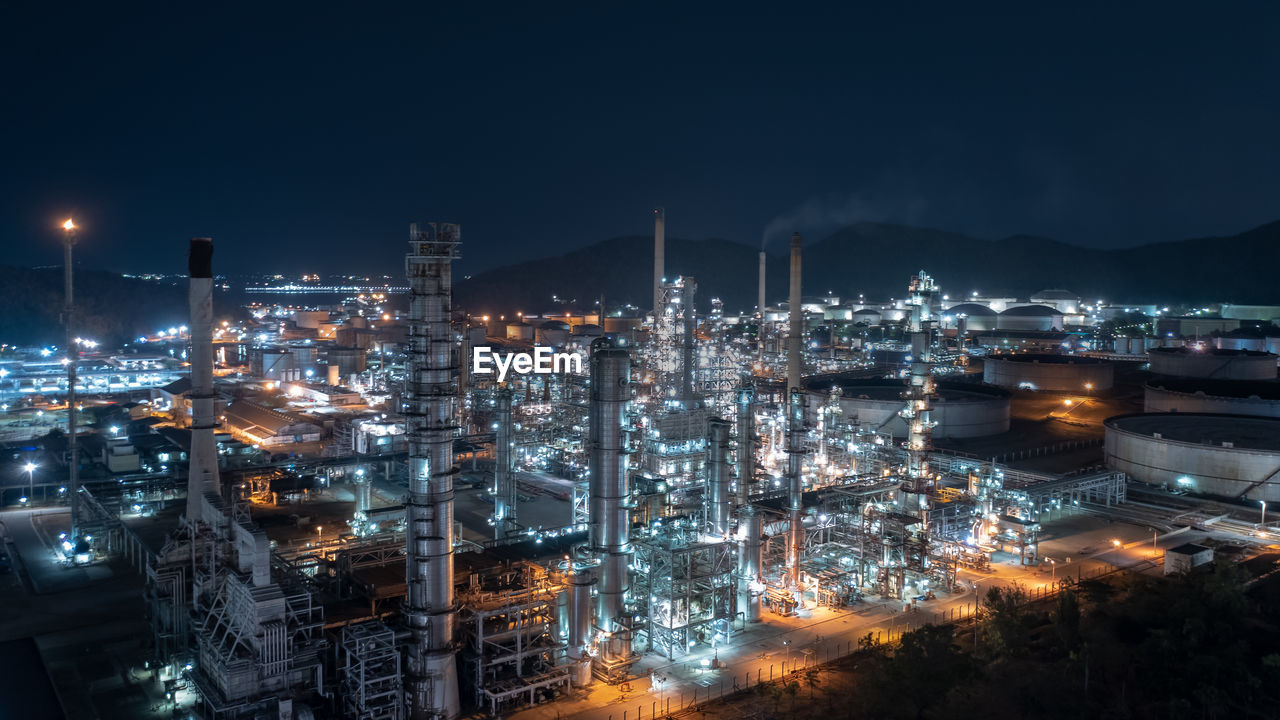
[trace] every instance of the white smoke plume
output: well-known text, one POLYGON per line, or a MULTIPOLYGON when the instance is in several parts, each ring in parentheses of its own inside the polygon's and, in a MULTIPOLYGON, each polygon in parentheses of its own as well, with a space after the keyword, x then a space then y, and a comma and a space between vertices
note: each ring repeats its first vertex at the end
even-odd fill
POLYGON ((863 193, 854 193, 849 195, 829 195, 811 198, 792 211, 775 217, 765 225, 762 235, 761 250, 767 249, 770 243, 789 237, 792 232, 798 231, 804 234, 825 233, 860 222, 899 222, 910 225, 923 209, 923 200, 914 198, 874 199, 863 193))

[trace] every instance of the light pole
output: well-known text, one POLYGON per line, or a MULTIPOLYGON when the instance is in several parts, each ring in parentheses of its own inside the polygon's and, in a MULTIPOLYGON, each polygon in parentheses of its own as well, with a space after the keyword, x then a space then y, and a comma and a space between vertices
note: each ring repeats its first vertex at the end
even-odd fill
POLYGON ((23 470, 28 474, 29 484, 28 498, 33 497, 33 492, 34 488, 33 483, 33 475, 38 466, 32 462, 28 462, 23 466, 23 470))
POLYGON ((1266 508, 1267 504, 1265 500, 1260 501, 1261 507, 1261 525, 1265 530, 1266 524, 1266 508))
POLYGON ((64 232, 64 276, 65 292, 63 318, 66 334, 66 339, 68 392, 67 396, 69 464, 70 512, 71 540, 73 544, 78 540, 78 464, 76 394, 77 370, 77 350, 74 343, 73 326, 74 293, 73 286, 73 247, 77 241, 77 228, 72 219, 68 218, 62 225, 64 232))

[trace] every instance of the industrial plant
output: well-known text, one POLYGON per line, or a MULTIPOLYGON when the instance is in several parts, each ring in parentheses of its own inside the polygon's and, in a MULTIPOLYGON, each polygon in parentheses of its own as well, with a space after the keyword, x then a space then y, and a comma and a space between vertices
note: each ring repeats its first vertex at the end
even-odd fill
MULTIPOLYGON (((215 314, 216 242, 196 237, 187 244, 189 321, 143 341, 156 357, 80 353, 63 365, 6 361, 0 393, 30 416, 36 397, 66 393, 70 475, 27 460, 27 488, 6 489, 5 504, 69 509, 65 529, 11 540, 34 584, 106 567, 142 588, 138 618, 147 627, 106 662, 149 710, 205 720, 287 719, 426 720, 551 714, 657 720, 854 651, 858 638, 884 644, 925 623, 975 622, 981 587, 1022 587, 1043 598, 1098 572, 1188 571, 1212 557, 1186 543, 1254 552, 1271 542, 1265 503, 1280 501, 1276 354, 1169 330, 1170 315, 1135 333, 1104 331, 1109 321, 1138 311, 1051 288, 1029 298, 989 297, 948 286, 944 268, 903 276, 899 299, 806 295, 803 238, 793 234, 784 260, 760 254, 756 308, 735 314, 706 289, 708 280, 667 271, 665 211, 654 211, 652 297, 542 313, 455 305, 453 265, 466 249, 459 224, 411 224, 401 279, 350 289, 340 302, 307 304, 294 283, 259 289, 244 321, 215 314), (786 262, 787 288, 765 287, 769 262, 786 262), (112 388, 110 377, 142 374, 148 381, 112 388)), ((98 708, 94 717, 143 717, 142 711, 98 708)), ((101 703, 90 691, 61 703, 101 703)))

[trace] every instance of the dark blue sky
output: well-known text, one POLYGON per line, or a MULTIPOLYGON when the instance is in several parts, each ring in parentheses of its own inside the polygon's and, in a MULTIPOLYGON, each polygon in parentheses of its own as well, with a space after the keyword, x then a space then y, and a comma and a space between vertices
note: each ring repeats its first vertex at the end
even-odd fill
POLYGON ((378 4, 260 4, 175 3, 131 10, 126 3, 5 5, 0 11, 0 58, 4 72, 0 173, 0 263, 59 263, 57 222, 70 211, 83 226, 83 263, 121 270, 181 270, 188 235, 214 235, 219 270, 401 272, 407 224, 414 219, 462 222, 466 271, 557 252, 615 235, 648 233, 652 205, 667 206, 669 235, 759 242, 768 228, 778 239, 796 228, 816 237, 846 221, 901 221, 988 236, 1031 232, 1085 245, 1112 246, 1239 231, 1280 217, 1280 13, 1275 3, 881 3, 898 9, 805 10, 800 3, 671 4, 637 3, 404 3, 416 10, 367 9, 378 4))

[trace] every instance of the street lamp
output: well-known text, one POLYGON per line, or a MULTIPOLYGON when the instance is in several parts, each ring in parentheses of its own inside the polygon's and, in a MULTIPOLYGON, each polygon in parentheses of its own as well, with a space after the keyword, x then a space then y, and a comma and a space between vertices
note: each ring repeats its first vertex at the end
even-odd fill
POLYGON ((23 470, 28 474, 29 482, 29 488, 28 497, 33 496, 33 477, 34 471, 39 467, 34 463, 28 462, 23 466, 23 470))
POLYGON ((1265 500, 1260 500, 1261 508, 1261 525, 1265 530, 1266 524, 1266 508, 1267 504, 1265 500))
POLYGON ((78 351, 74 343, 73 322, 74 299, 72 247, 77 243, 77 227, 70 217, 62 225, 64 233, 64 299, 63 320, 66 336, 66 351, 70 361, 67 364, 68 393, 67 395, 69 467, 69 479, 68 486, 73 490, 70 505, 70 516, 71 535, 74 540, 78 533, 78 498, 77 412, 76 406, 77 358, 78 351))

